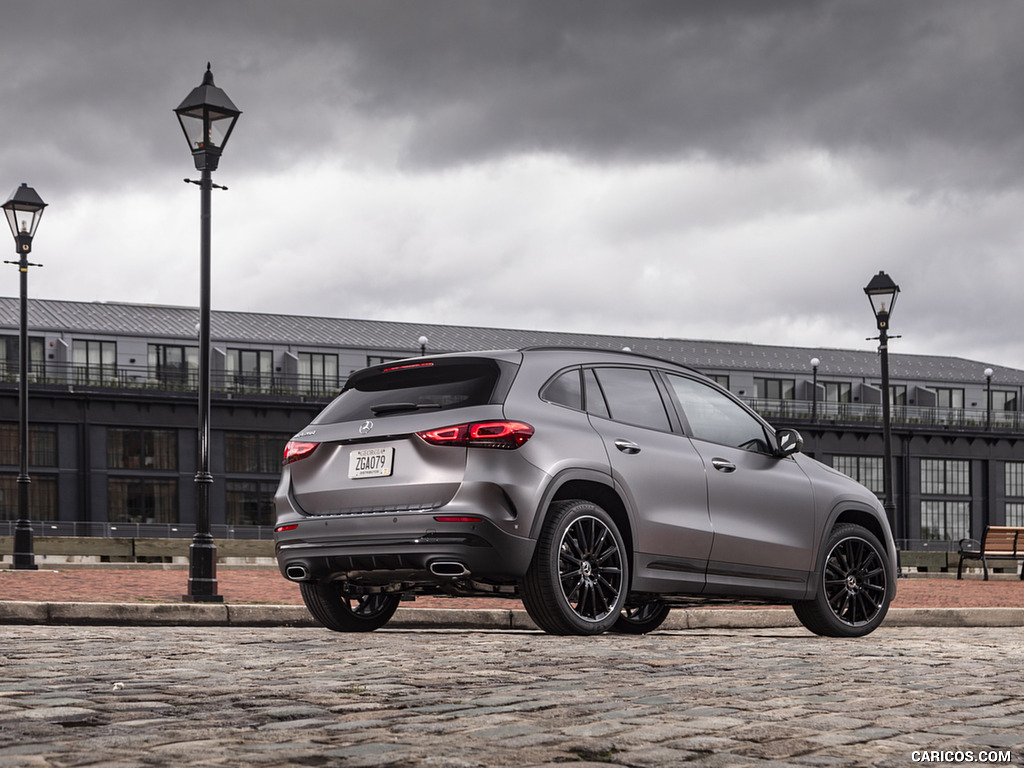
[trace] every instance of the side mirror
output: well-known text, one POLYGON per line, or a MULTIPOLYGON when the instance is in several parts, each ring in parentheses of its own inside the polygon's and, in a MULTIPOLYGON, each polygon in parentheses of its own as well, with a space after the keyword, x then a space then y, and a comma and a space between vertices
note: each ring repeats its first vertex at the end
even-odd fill
POLYGON ((803 446, 803 440, 800 434, 795 429, 785 428, 777 431, 776 436, 778 447, 775 455, 780 458, 784 458, 801 451, 803 446))

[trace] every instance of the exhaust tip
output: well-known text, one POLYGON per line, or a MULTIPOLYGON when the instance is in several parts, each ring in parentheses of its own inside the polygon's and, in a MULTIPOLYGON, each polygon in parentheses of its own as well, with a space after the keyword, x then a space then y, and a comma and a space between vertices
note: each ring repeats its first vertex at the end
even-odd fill
POLYGON ((435 561, 429 565, 429 569, 432 574, 443 577, 457 577, 469 575, 470 571, 461 563, 453 561, 435 561))
POLYGON ((309 578, 309 574, 307 570, 304 566, 293 565, 287 567, 286 572, 287 578, 294 581, 304 581, 309 578))

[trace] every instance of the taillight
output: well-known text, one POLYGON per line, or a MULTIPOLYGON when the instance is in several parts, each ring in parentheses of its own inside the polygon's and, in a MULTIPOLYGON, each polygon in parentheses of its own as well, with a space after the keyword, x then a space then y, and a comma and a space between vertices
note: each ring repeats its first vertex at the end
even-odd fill
POLYGON ((320 443, 297 441, 289 441, 285 447, 282 465, 286 465, 301 460, 310 456, 320 443))
POLYGON ((429 444, 464 447, 476 447, 506 449, 517 449, 534 435, 533 427, 525 423, 510 421, 495 421, 456 425, 417 433, 419 437, 429 444))

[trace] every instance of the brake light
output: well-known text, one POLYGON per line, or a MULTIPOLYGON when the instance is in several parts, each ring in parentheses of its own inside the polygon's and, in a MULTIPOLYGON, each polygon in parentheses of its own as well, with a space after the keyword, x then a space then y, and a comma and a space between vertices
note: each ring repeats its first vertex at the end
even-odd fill
POLYGON ((396 371, 425 367, 431 367, 435 364, 431 362, 423 362, 421 363, 416 363, 386 368, 382 370, 382 373, 386 373, 396 371))
POLYGON ((301 460, 310 456, 314 451, 318 447, 319 443, 298 441, 289 441, 285 446, 282 464, 285 465, 301 460))
POLYGON ((495 421, 456 425, 417 433, 419 437, 429 444, 463 447, 476 447, 506 449, 518 449, 534 435, 533 427, 525 423, 510 421, 495 421))

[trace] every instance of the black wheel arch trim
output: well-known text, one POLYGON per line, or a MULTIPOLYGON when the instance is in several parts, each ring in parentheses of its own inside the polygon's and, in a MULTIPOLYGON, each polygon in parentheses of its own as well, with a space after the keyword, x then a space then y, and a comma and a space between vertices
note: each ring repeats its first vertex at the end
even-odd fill
MULTIPOLYGON (((593 484, 603 487, 605 491, 615 497, 628 522, 629 529, 619 533, 628 538, 627 543, 631 549, 635 538, 635 513, 625 492, 610 475, 595 469, 579 468, 570 468, 561 471, 552 477, 540 498, 529 533, 529 538, 534 540, 538 538, 549 508, 563 488, 570 483, 581 482, 593 484)), ((605 509, 614 519, 617 510, 605 509)))

